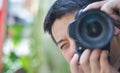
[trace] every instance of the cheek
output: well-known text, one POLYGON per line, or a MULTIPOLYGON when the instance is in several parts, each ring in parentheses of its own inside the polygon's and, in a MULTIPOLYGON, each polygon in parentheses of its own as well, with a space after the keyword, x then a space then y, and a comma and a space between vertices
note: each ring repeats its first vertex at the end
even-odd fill
POLYGON ((75 48, 68 48, 70 49, 62 50, 62 53, 64 57, 67 61, 69 64, 71 60, 72 59, 74 54, 75 54, 75 48))

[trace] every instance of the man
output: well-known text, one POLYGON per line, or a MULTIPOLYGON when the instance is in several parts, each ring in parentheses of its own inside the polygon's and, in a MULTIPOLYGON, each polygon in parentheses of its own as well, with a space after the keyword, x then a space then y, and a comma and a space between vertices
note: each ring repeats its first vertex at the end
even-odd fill
MULTIPOLYGON (((52 38, 61 50, 63 55, 69 64, 70 65, 71 73, 118 73, 117 69, 120 67, 120 63, 117 63, 120 61, 119 59, 120 53, 119 55, 120 41, 117 39, 119 38, 120 30, 116 27, 114 35, 115 35, 112 40, 111 43, 111 48, 110 52, 111 56, 111 62, 109 63, 107 56, 109 51, 105 50, 96 49, 92 51, 90 49, 86 49, 79 58, 77 53, 76 55, 75 48, 76 48, 74 40, 69 37, 67 32, 68 30, 68 25, 74 20, 76 12, 80 10, 82 7, 87 6, 83 11, 85 11, 89 9, 96 8, 102 8, 103 5, 107 3, 107 1, 101 1, 97 2, 95 1, 99 1, 97 0, 89 0, 81 0, 82 1, 74 0, 70 0, 66 1, 65 0, 61 1, 56 1, 51 8, 48 13, 45 19, 44 26, 44 30, 50 33, 50 34, 52 38), (91 4, 90 3, 94 3, 93 4, 91 4), (96 5, 98 6, 95 6, 96 5)), ((104 8, 103 9, 104 11, 104 8)))

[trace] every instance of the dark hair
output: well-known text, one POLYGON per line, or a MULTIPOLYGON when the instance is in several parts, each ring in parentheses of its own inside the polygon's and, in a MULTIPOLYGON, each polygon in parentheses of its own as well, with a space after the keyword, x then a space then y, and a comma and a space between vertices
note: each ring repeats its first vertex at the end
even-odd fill
POLYGON ((50 9, 51 10, 49 10, 44 22, 44 29, 45 33, 46 31, 51 35, 52 39, 56 42, 54 39, 53 35, 52 34, 51 28, 55 20, 60 18, 65 15, 70 13, 74 13, 74 12, 79 10, 83 7, 89 4, 90 3, 98 1, 101 1, 99 0, 59 0, 55 1, 55 2, 50 9))

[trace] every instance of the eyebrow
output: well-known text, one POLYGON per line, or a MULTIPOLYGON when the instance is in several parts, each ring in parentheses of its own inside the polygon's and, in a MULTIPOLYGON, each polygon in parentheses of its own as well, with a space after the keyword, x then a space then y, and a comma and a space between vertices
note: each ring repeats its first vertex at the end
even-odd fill
POLYGON ((61 40, 57 42, 57 46, 58 45, 65 40, 63 39, 61 39, 61 40))

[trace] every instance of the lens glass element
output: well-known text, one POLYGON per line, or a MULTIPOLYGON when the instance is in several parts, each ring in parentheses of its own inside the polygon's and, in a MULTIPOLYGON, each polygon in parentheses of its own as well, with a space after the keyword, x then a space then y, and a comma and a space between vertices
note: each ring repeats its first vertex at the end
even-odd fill
POLYGON ((85 34, 86 34, 90 37, 94 38, 99 36, 100 35, 102 31, 102 27, 100 23, 96 21, 89 21, 85 23, 85 27, 84 28, 85 34))

